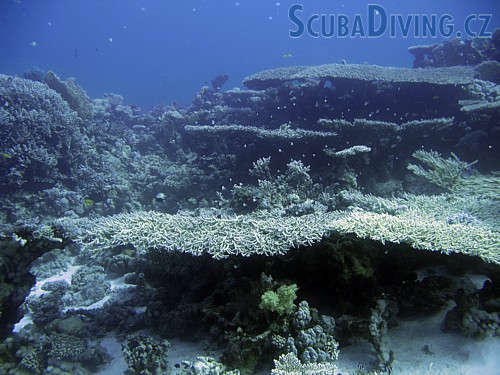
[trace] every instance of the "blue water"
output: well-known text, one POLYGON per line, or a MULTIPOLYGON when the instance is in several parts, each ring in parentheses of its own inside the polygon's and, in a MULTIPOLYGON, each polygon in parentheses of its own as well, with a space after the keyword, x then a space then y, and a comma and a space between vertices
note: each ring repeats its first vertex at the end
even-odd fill
MULTIPOLYGON (((228 74, 230 78, 224 89, 240 85, 244 77, 257 71, 279 66, 300 65, 313 65, 338 62, 343 59, 348 62, 411 67, 413 59, 406 47, 417 44, 431 44, 443 41, 442 35, 425 38, 382 35, 377 38, 350 37, 316 38, 305 35, 300 38, 290 38, 289 31, 296 28, 287 15, 290 5, 304 4, 304 18, 314 14, 344 14, 351 18, 358 13, 366 18, 368 2, 320 0, 297 1, 229 0, 143 0, 2 0, 0 6, 0 73, 20 75, 32 66, 54 71, 62 78, 75 77, 80 85, 85 88, 91 97, 99 97, 108 91, 124 95, 126 103, 135 104, 147 109, 156 104, 168 104, 174 101, 188 106, 196 92, 217 74, 228 74)), ((450 14, 456 22, 458 31, 469 14, 492 14, 488 30, 492 31, 500 25, 499 0, 394 1, 381 0, 371 2, 383 6, 388 14, 450 14)))

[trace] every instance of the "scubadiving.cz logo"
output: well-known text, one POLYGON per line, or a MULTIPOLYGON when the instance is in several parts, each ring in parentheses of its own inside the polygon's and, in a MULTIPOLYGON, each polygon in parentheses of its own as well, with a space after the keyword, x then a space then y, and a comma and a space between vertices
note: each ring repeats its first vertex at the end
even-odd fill
POLYGON ((463 20, 463 32, 455 29, 457 24, 452 15, 448 14, 388 14, 382 6, 377 4, 367 4, 367 13, 365 17, 360 14, 355 14, 351 16, 344 14, 315 14, 305 17, 303 4, 294 4, 289 8, 288 16, 294 27, 289 29, 289 37, 298 38, 305 34, 315 38, 333 38, 360 37, 377 38, 388 34, 392 38, 401 37, 405 38, 411 36, 417 38, 434 38, 441 37, 445 38, 465 36, 471 38, 482 38, 491 37, 492 33, 488 29, 492 14, 470 14, 463 20))

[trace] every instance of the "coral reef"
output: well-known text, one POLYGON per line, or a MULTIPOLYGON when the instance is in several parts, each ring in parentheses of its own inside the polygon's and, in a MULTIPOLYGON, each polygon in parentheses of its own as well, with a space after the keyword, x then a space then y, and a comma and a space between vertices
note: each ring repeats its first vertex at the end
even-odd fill
POLYGON ((142 335, 135 335, 127 338, 127 342, 122 348, 128 367, 125 373, 128 374, 151 374, 153 375, 168 374, 169 370, 167 355, 168 351, 171 346, 167 340, 156 339, 154 337, 142 335))
MULTIPOLYGON (((272 211, 260 211, 245 215, 217 217, 212 214, 199 216, 169 215, 154 212, 126 214, 81 223, 87 230, 76 239, 90 250, 99 252, 123 245, 132 245, 142 253, 150 249, 160 249, 181 251, 199 255, 206 252, 218 259, 233 254, 247 255, 255 254, 284 254, 289 248, 313 243, 335 231, 342 233, 354 233, 359 236, 384 242, 407 243, 416 248, 448 253, 459 252, 479 256, 488 261, 499 263, 499 258, 495 249, 500 242, 500 235, 497 224, 498 218, 492 206, 493 201, 479 198, 468 205, 466 199, 451 199, 447 196, 435 197, 407 195, 404 199, 385 199, 355 194, 342 195, 352 203, 365 202, 365 209, 328 212, 321 211, 300 216, 278 216, 272 211), (459 212, 476 212, 481 221, 473 225, 464 222, 453 225, 449 218, 459 212), (197 228, 196 234, 191 228, 197 228)), ((429 163, 434 169, 425 172, 426 176, 451 188, 469 164, 456 159, 447 161, 434 154, 421 151, 422 157, 430 157, 429 163)), ((480 188, 476 194, 482 194, 480 188)))
POLYGON ((416 164, 409 164, 407 168, 417 175, 424 178, 434 184, 447 190, 453 190, 459 184, 465 173, 471 169, 473 165, 477 163, 477 160, 471 163, 468 163, 460 160, 455 154, 451 153, 451 158, 446 159, 442 158, 440 154, 434 151, 429 152, 422 150, 418 150, 412 155, 417 159, 427 166, 428 170, 416 164))
POLYGON ((89 251, 99 253, 117 246, 131 245, 144 254, 150 248, 187 252, 198 256, 206 252, 217 259, 224 258, 230 255, 275 254, 283 253, 292 247, 310 244, 321 239, 325 233, 327 216, 312 214, 299 217, 286 217, 257 214, 241 216, 227 216, 220 218, 214 215, 194 216, 164 214, 152 211, 117 215, 81 223, 86 228, 84 234, 76 240, 89 251))
MULTIPOLYGON (((0 280, 1 323, 0 368, 1 373, 97 373, 110 361, 104 346, 122 343, 128 373, 170 373, 174 366, 185 374, 330 374, 339 372, 339 348, 361 341, 367 342, 373 361, 368 370, 359 366, 358 373, 391 373, 400 360, 390 340, 391 331, 408 316, 424 318, 448 309, 442 327, 475 340, 498 337, 500 240, 498 150, 500 143, 498 121, 499 91, 494 47, 500 33, 482 44, 454 41, 444 47, 432 47, 433 62, 442 68, 410 69, 349 64, 280 68, 251 75, 244 82, 249 89, 219 90, 226 78, 222 76, 198 91, 190 107, 162 106, 143 112, 116 93, 92 100, 74 81, 34 69, 21 78, 0 75, 0 171, 5 177, 0 184, 1 275, 0 280), (189 339, 212 349, 196 359, 169 364, 169 338, 189 339), (446 67, 463 51, 462 62, 482 65, 446 67)), ((428 45, 411 50, 430 65, 428 45)))
POLYGON ((286 125, 282 126, 278 129, 274 130, 269 130, 259 127, 235 125, 225 125, 203 126, 186 125, 184 128, 187 133, 192 133, 196 134, 200 133, 205 136, 208 135, 217 136, 224 135, 228 137, 233 137, 236 135, 240 137, 244 136, 248 134, 247 138, 252 138, 252 136, 257 138, 280 139, 288 139, 323 138, 334 137, 338 134, 330 132, 322 132, 300 129, 292 129, 286 125))
POLYGON ((42 83, 4 75, 0 75, 0 101, 2 105, 0 111, 0 121, 2 125, 0 132, 0 148, 4 154, 0 161, 0 169, 4 177, 1 182, 2 190, 6 192, 15 187, 36 190, 43 186, 53 186, 67 173, 67 169, 76 167, 75 159, 85 148, 79 126, 80 121, 76 114, 62 98, 59 94, 42 83))
POLYGON ((63 99, 68 103, 71 109, 78 113, 81 119, 86 120, 90 120, 92 117, 92 108, 90 99, 82 88, 76 84, 74 79, 67 79, 66 81, 62 81, 53 71, 47 71, 43 77, 43 82, 49 87, 60 94, 63 99))
POLYGON ((344 150, 336 151, 329 149, 328 148, 323 150, 328 156, 343 158, 348 157, 346 156, 351 156, 362 153, 366 153, 371 151, 371 148, 366 146, 360 145, 356 145, 344 150))
POLYGON ((409 53, 415 56, 413 65, 415 68, 436 67, 446 67, 464 65, 468 65, 472 66, 489 61, 500 61, 500 56, 498 51, 500 36, 500 29, 496 29, 490 38, 478 38, 475 40, 468 39, 462 40, 458 38, 431 45, 421 45, 413 46, 408 48, 409 53))
POLYGON ((395 83, 399 82, 404 83, 427 83, 435 85, 462 85, 470 83, 474 76, 473 69, 465 67, 439 68, 424 70, 420 70, 404 68, 386 67, 370 65, 348 64, 332 64, 310 67, 301 67, 281 68, 268 70, 246 77, 242 82, 251 89, 262 89, 274 85, 278 82, 298 80, 315 79, 345 79, 367 81, 378 81, 395 83))
POLYGON ((296 292, 299 288, 294 284, 289 285, 283 285, 279 287, 276 291, 266 291, 261 297, 261 301, 259 305, 259 309, 266 310, 277 313, 279 315, 290 314, 294 310, 295 306, 294 301, 297 297, 296 292))
POLYGON ((300 362, 296 355, 292 353, 288 353, 280 356, 275 362, 275 368, 271 371, 271 375, 328 375, 336 373, 337 369, 333 364, 304 364, 300 362))
POLYGON ((199 356, 193 361, 183 361, 182 365, 184 366, 182 374, 185 375, 239 375, 240 373, 238 370, 228 371, 227 372, 225 366, 215 360, 214 358, 208 357, 199 356))

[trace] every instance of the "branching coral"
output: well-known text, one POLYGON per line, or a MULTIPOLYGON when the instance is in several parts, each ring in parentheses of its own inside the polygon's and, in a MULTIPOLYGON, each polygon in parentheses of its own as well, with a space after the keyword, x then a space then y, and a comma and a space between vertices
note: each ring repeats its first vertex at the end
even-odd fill
POLYGON ((138 212, 101 218, 91 221, 81 222, 86 228, 77 240, 89 250, 102 251, 116 246, 133 245, 140 253, 152 248, 174 251, 188 252, 197 255, 208 253, 218 259, 233 255, 248 256, 254 254, 276 255, 285 253, 292 247, 311 244, 319 240, 327 233, 329 220, 337 216, 333 213, 319 215, 313 214, 296 217, 281 217, 272 213, 227 216, 223 217, 205 216, 172 215, 155 212, 138 212))
POLYGON ((458 224, 450 224, 427 217, 421 216, 417 210, 407 210, 404 214, 396 216, 385 214, 380 214, 365 212, 353 212, 349 216, 335 222, 334 227, 342 233, 353 233, 362 238, 368 238, 382 242, 407 243, 417 249, 440 251, 445 253, 456 252, 479 256, 488 261, 500 263, 500 255, 497 250, 500 243, 500 232, 487 226, 473 226, 458 224))
POLYGON ((290 285, 282 285, 275 291, 270 290, 265 292, 261 297, 261 301, 259 305, 259 309, 275 312, 279 315, 290 314, 294 310, 295 306, 294 301, 297 297, 296 293, 298 289, 297 285, 292 284, 290 285))
POLYGON ((201 134, 205 136, 235 136, 250 137, 266 139, 292 139, 315 138, 323 138, 334 137, 338 134, 331 132, 322 132, 303 129, 293 129, 286 125, 282 126, 278 129, 265 129, 260 127, 236 125, 215 125, 211 126, 201 125, 185 125, 184 130, 189 134, 201 134))
POLYGON ((0 185, 22 186, 27 182, 52 183, 63 175, 65 166, 71 165, 82 150, 82 135, 79 128, 79 119, 77 115, 61 97, 58 93, 41 83, 0 74, 0 121, 2 125, 0 129, 0 148, 4 156, 0 159, 0 170, 5 177, 0 185))
POLYGON ((413 156, 424 164, 428 168, 413 164, 409 164, 407 168, 417 175, 429 181, 434 184, 447 190, 452 190, 458 186, 463 178, 463 174, 472 166, 478 162, 476 161, 469 163, 460 160, 455 154, 451 153, 451 157, 446 159, 442 158, 439 152, 419 150, 413 153, 413 156))
POLYGON ((271 375, 331 375, 336 373, 337 369, 335 365, 330 363, 320 364, 316 363, 312 363, 304 364, 298 359, 296 355, 292 353, 288 353, 280 356, 278 360, 274 360, 275 368, 271 371, 271 375))
POLYGON ((82 355, 85 350, 87 346, 85 342, 79 338, 75 336, 64 334, 52 333, 48 338, 48 342, 52 345, 48 353, 48 357, 53 357, 60 360, 76 360, 82 355))
POLYGON ((238 370, 227 371, 225 366, 217 361, 211 357, 199 356, 193 361, 183 361, 182 363, 184 367, 182 375, 240 375, 240 371, 238 370))
POLYGON ((171 346, 167 340, 157 339, 153 337, 142 335, 128 337, 128 342, 122 348, 128 367, 125 373, 130 375, 135 374, 169 374, 167 355, 168 351, 171 346))
POLYGON ((251 214, 219 217, 213 216, 201 216, 171 215, 154 212, 140 212, 111 216, 81 223, 85 229, 76 234, 79 242, 97 255, 115 246, 132 245, 141 253, 153 248, 186 252, 198 255, 206 252, 218 259, 233 255, 249 256, 253 254, 277 255, 287 252, 290 248, 314 243, 332 232, 354 233, 360 237, 385 242, 406 243, 415 248, 449 253, 456 252, 479 256, 488 261, 500 263, 500 256, 497 250, 500 243, 500 234, 494 206, 489 199, 468 201, 459 197, 451 198, 444 195, 435 197, 411 196, 392 200, 360 195, 355 199, 366 204, 370 211, 356 209, 344 212, 322 212, 295 217, 282 217, 272 212, 260 212, 251 214), (458 212, 468 212, 478 218, 478 223, 452 223, 449 218, 458 212))
POLYGON ((327 148, 323 149, 323 150, 328 156, 340 158, 344 158, 350 156, 351 156, 362 153, 366 153, 371 151, 371 148, 363 145, 357 145, 349 148, 338 151, 335 151, 331 149, 327 148))
POLYGON ((276 176, 272 176, 269 166, 271 157, 258 159, 253 165, 253 167, 250 171, 250 175, 259 178, 257 187, 244 185, 234 185, 232 192, 231 205, 236 212, 247 212, 254 209, 267 210, 284 210, 297 216, 318 211, 324 211, 317 202, 313 202, 314 190, 315 186, 309 174, 310 167, 305 165, 299 160, 292 160, 288 163, 285 173, 276 176))

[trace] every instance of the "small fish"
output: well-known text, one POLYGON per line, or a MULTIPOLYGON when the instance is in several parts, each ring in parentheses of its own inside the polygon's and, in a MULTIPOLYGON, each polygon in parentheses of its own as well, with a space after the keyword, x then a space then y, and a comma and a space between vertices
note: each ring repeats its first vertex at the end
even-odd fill
POLYGON ((5 152, 3 152, 2 151, 1 156, 7 159, 11 159, 13 157, 12 155, 5 152))
POLYGON ((32 47, 34 47, 38 46, 38 43, 36 41, 33 41, 28 44, 32 47))
POLYGON ((287 54, 283 54, 282 57, 283 58, 290 58, 294 56, 290 53, 285 53, 287 54))
POLYGON ((156 194, 155 197, 156 202, 159 202, 160 203, 165 201, 166 197, 167 196, 163 193, 160 192, 156 194))

